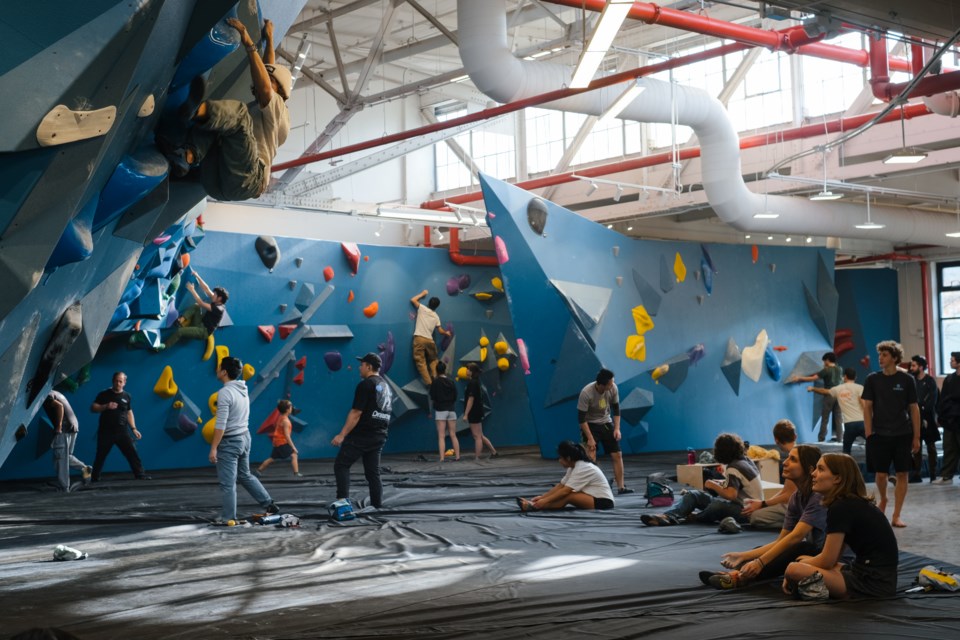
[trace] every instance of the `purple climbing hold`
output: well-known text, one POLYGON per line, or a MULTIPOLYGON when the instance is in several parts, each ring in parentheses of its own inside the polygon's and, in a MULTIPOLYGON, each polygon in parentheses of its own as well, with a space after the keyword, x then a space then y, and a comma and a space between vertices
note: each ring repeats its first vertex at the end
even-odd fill
POLYGON ((387 374, 393 362, 395 353, 395 342, 392 332, 388 331, 386 341, 378 345, 378 349, 382 363, 380 371, 380 375, 383 376, 387 374))
POLYGON ((471 283, 471 279, 468 274, 464 274, 459 276, 458 285, 460 291, 463 291, 469 288, 471 283))
POLYGON ((691 348, 687 353, 687 356, 690 364, 695 364, 701 360, 705 355, 705 345, 701 343, 691 348))
POLYGON ((326 365, 330 371, 339 371, 342 367, 342 357, 340 352, 335 351, 325 352, 323 357, 326 365))
POLYGON ((446 290, 447 294, 451 296, 455 296, 459 294, 460 290, 459 283, 459 278, 456 276, 452 276, 447 280, 446 285, 446 290))
POLYGON ((446 351, 454 337, 454 326, 452 322, 448 322, 444 327, 449 334, 450 335, 444 335, 442 338, 439 346, 441 351, 446 351))

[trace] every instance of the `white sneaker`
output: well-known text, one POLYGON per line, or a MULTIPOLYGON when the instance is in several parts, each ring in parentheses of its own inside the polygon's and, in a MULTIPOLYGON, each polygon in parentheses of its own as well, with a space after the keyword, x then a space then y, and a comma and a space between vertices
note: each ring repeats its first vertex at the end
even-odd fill
POLYGON ((931 485, 953 485, 953 478, 938 478, 930 482, 931 485))

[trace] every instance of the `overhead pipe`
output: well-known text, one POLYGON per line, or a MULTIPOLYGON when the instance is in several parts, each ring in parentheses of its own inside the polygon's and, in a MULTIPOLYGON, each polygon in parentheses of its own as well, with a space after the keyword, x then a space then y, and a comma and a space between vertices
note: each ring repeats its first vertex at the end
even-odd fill
MULTIPOLYGON (((517 187, 527 190, 539 189, 578 181, 577 177, 594 178, 671 163, 675 160, 673 152, 664 152, 636 158, 559 173, 516 183, 517 187)), ((742 150, 852 130, 871 120, 876 115, 871 113, 838 119, 824 123, 812 124, 768 133, 742 137, 738 147, 742 150)), ((447 203, 462 204, 479 200, 483 197, 479 190, 424 202, 418 206, 423 209, 443 209, 447 203)), ((929 115, 933 112, 922 104, 904 106, 903 117, 908 119, 929 115)), ((701 147, 695 146, 678 150, 678 161, 684 161, 701 157, 701 147)), ((883 123, 899 121, 901 116, 898 110, 889 114, 878 122, 883 123)))
POLYGON ((449 256, 452 262, 458 265, 481 266, 491 266, 498 267, 499 263, 496 256, 469 256, 463 255, 460 251, 459 228, 452 227, 449 231, 449 256))
MULTIPOLYGON (((944 235, 955 230, 955 224, 942 215, 916 210, 877 206, 872 208, 872 220, 886 227, 878 230, 855 229, 855 225, 864 221, 864 211, 861 206, 838 202, 814 203, 796 198, 752 193, 743 181, 740 165, 739 139, 723 105, 704 91, 646 78, 637 81, 646 90, 622 112, 621 118, 644 122, 675 123, 691 127, 701 142, 702 182, 707 199, 717 216, 730 226, 743 232, 790 233, 862 238, 895 242, 918 242, 960 247, 960 240, 944 235), (768 210, 778 212, 780 217, 758 219, 753 215, 768 210)), ((511 54, 507 36, 505 0, 489 0, 483 3, 467 0, 458 0, 460 50, 465 69, 479 90, 497 102, 508 102, 539 94, 553 87, 569 85, 572 70, 566 65, 537 61, 519 60, 511 54)), ((548 108, 599 116, 619 93, 608 88, 548 103, 548 108)))
MULTIPOLYGON (((898 98, 905 101, 910 98, 932 96, 960 89, 960 71, 955 71, 922 77, 906 95, 902 95, 910 83, 892 83, 889 76, 890 67, 885 36, 881 36, 869 38, 870 82, 871 88, 874 96, 886 103, 898 98)), ((922 54, 919 59, 922 63, 922 54)))
MULTIPOLYGON (((866 51, 812 42, 817 39, 808 37, 801 27, 792 27, 779 31, 764 30, 713 20, 709 23, 719 29, 728 24, 744 37, 751 35, 750 41, 738 42, 595 79, 587 88, 550 90, 540 95, 512 102, 508 101, 502 105, 442 122, 434 123, 405 131, 315 154, 308 155, 271 166, 271 172, 277 172, 358 152, 471 123, 490 119, 531 107, 590 91, 627 82, 634 79, 760 46, 852 64, 862 67, 869 66, 869 58, 866 51), (804 41, 813 43, 804 45, 799 44, 804 41)), ((907 71, 911 70, 910 61, 900 58, 889 58, 887 62, 894 70, 907 71)), ((682 16, 694 15, 661 8, 667 14, 678 13, 682 16)))

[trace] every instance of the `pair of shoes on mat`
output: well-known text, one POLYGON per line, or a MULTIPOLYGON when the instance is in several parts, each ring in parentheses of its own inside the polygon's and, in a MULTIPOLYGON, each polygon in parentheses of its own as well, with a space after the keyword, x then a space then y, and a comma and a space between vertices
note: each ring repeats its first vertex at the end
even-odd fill
POLYGON ((271 515, 279 513, 280 509, 274 502, 271 502, 265 509, 266 514, 271 515))
POLYGON ((700 571, 699 576, 702 583, 717 589, 723 590, 739 588, 743 585, 738 571, 726 572, 718 572, 700 571))
POLYGON ((517 497, 516 502, 518 506, 522 512, 530 512, 539 510, 531 501, 521 497, 517 497))
POLYGON ((678 520, 672 516, 664 514, 642 514, 641 519, 642 523, 647 526, 673 526, 679 524, 678 520))
POLYGON ((635 492, 633 489, 625 487, 621 487, 617 490, 618 495, 622 495, 631 494, 635 492))

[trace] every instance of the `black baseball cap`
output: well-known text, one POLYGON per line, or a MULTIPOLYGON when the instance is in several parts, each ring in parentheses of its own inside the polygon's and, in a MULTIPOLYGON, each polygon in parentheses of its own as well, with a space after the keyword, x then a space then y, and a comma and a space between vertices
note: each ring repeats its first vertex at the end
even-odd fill
POLYGON ((382 361, 379 355, 373 352, 369 352, 363 356, 355 358, 359 361, 367 363, 376 370, 380 369, 382 365, 382 361))

